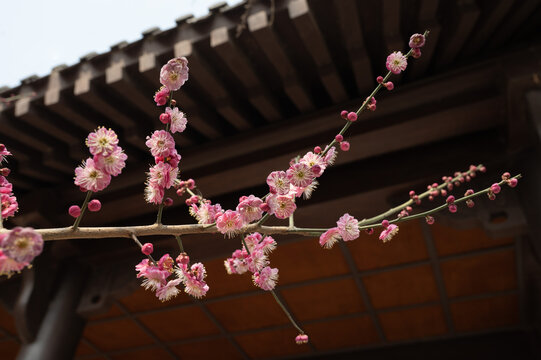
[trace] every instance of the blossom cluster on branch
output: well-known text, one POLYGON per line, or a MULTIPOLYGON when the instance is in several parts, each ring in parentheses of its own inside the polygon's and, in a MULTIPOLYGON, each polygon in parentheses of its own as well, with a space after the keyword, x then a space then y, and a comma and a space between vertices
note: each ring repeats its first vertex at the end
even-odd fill
MULTIPOLYGON (((98 211, 102 204, 96 199, 91 200, 92 194, 107 188, 113 176, 118 176, 124 167, 127 157, 118 144, 118 137, 113 130, 101 127, 88 135, 86 142, 92 156, 75 169, 75 184, 87 195, 81 207, 72 205, 67 212, 77 219, 70 228, 34 230, 27 228, 2 229, 1 219, 13 216, 18 207, 11 185, 6 178, 10 170, 0 169, 0 192, 2 203, 0 222, 0 274, 10 275, 28 265, 43 248, 42 234, 49 240, 69 238, 126 236, 132 238, 146 257, 135 268, 144 288, 153 291, 159 300, 166 301, 184 292, 196 298, 204 297, 210 288, 205 281, 207 274, 204 265, 199 262, 191 264, 190 258, 184 249, 180 235, 195 233, 221 233, 227 238, 240 238, 240 248, 224 261, 225 270, 230 274, 252 273, 253 285, 271 293, 292 324, 299 332, 295 339, 298 344, 308 343, 308 336, 294 319, 274 291, 279 279, 279 269, 271 267, 269 256, 278 245, 270 233, 287 233, 318 237, 321 247, 328 249, 339 241, 352 241, 358 238, 362 230, 372 235, 375 228, 382 228, 378 238, 386 243, 399 233, 399 222, 424 218, 429 225, 434 223, 433 213, 446 210, 455 213, 462 201, 469 207, 474 206, 473 198, 486 194, 491 201, 500 193, 502 185, 516 186, 520 175, 513 176, 504 172, 501 180, 488 188, 477 192, 469 188, 463 196, 456 198, 448 193, 486 169, 482 165, 472 166, 466 171, 442 178, 442 182, 428 185, 427 190, 419 194, 412 190, 407 201, 371 218, 359 220, 347 213, 341 216, 332 228, 303 228, 295 226, 294 217, 299 197, 310 198, 324 172, 335 162, 339 151, 348 151, 352 145, 345 138, 348 128, 357 121, 363 110, 377 111, 376 95, 383 88, 391 92, 395 86, 389 79, 407 69, 409 57, 419 58, 428 32, 412 35, 409 42, 410 50, 404 54, 400 51, 392 52, 386 59, 387 74, 376 78, 377 86, 356 111, 343 110, 339 116, 346 122, 329 144, 315 147, 310 151, 291 160, 287 169, 271 170, 267 177, 268 192, 265 196, 242 195, 234 209, 227 209, 205 198, 193 179, 179 179, 181 156, 177 150, 173 134, 183 132, 187 125, 186 115, 178 107, 173 95, 189 78, 188 61, 182 57, 169 60, 160 71, 160 87, 154 95, 155 105, 165 108, 158 118, 165 128, 156 130, 145 139, 154 161, 148 171, 144 195, 145 201, 158 206, 156 224, 146 226, 119 228, 79 228, 85 210, 98 211), (173 188, 179 197, 186 196, 185 203, 198 225, 186 226, 162 225, 162 215, 165 207, 172 205, 174 200, 165 193, 173 188), (174 236, 179 246, 179 254, 175 258, 165 253, 157 262, 152 256, 155 247, 150 243, 140 243, 138 236, 168 234, 174 236), (414 206, 419 205, 424 198, 433 201, 439 196, 446 198, 445 203, 423 212, 414 213, 414 206), (271 215, 279 219, 289 219, 289 227, 262 226, 271 215)), ((0 163, 9 153, 4 145, 0 145, 0 163)))
MULTIPOLYGON (((14 273, 19 272, 30 265, 34 258, 42 252, 43 246, 43 240, 41 235, 30 228, 17 227, 6 233, 0 233, 0 275, 12 276, 14 273)), ((17 200, 13 193, 13 185, 6 179, 10 172, 9 168, 0 168, 0 198, 1 202, 0 221, 0 231, 2 228, 3 219, 14 216, 18 208, 17 200)), ((4 162, 5 158, 11 154, 7 149, 4 144, 0 144, 0 166, 4 162)))

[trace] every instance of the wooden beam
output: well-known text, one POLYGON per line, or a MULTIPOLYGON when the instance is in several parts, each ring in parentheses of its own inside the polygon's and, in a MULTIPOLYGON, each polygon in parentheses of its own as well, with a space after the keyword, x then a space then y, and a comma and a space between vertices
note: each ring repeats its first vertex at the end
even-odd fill
POLYGON ((334 103, 342 102, 347 98, 347 94, 337 71, 331 57, 322 34, 312 13, 306 0, 294 0, 289 3, 288 8, 289 16, 294 25, 297 32, 304 43, 307 50, 315 64, 324 87, 334 103))
POLYGON ((236 77, 240 84, 245 88, 247 97, 250 102, 263 118, 270 122, 281 119, 281 113, 280 108, 275 99, 265 88, 262 84, 249 61, 229 36, 229 31, 227 27, 221 27, 211 31, 210 38, 210 46, 218 55, 228 68, 231 73, 236 77))
MULTIPOLYGON (((68 99, 66 93, 61 93, 60 88, 56 87, 51 87, 45 92, 44 101, 44 105, 51 111, 65 119, 69 119, 69 123, 76 126, 82 130, 82 132, 87 133, 96 129, 99 124, 95 121, 96 119, 88 119, 79 108, 68 99)), ((70 94, 73 90, 69 89, 70 94)))
MULTIPOLYGON (((442 38, 435 64, 436 70, 440 70, 455 60, 459 52, 468 39, 479 17, 481 12, 474 0, 465 0, 456 3, 456 7, 452 10, 456 13, 448 17, 453 20, 453 23, 445 24, 445 34, 442 34, 442 38)), ((452 6, 455 4, 448 4, 448 6, 452 6)))
MULTIPOLYGON (((245 149, 250 149, 253 153, 283 146, 330 131, 338 131, 344 122, 339 115, 341 109, 360 105, 360 100, 352 104, 341 104, 333 108, 329 108, 311 115, 286 120, 261 129, 256 129, 248 134, 244 134, 200 148, 186 154, 183 159, 185 170, 217 164, 233 157, 242 157, 246 155, 245 149), (283 127, 287 125, 287 132, 283 127)), ((374 113, 368 112, 363 113, 360 120, 351 129, 360 126, 365 122, 380 123, 385 119, 395 118, 401 113, 405 113, 414 108, 426 107, 434 103, 441 103, 442 99, 457 97, 461 94, 476 91, 482 92, 483 88, 490 87, 494 82, 498 73, 497 67, 491 66, 475 67, 463 72, 451 74, 444 78, 440 78, 403 90, 397 89, 394 94, 385 99, 385 104, 374 113)))
MULTIPOLYGON (((488 42, 491 38, 491 36, 500 24, 501 24, 503 19, 507 17, 511 8, 515 5, 513 0, 501 0, 499 1, 493 1, 487 2, 487 6, 483 11, 483 16, 480 18, 479 23, 476 27, 475 30, 461 53, 461 58, 471 57, 475 53, 480 51, 488 42)), ((518 1, 523 3, 525 1, 518 1)))
POLYGON ((527 1, 522 1, 515 5, 514 10, 498 27, 495 32, 488 41, 488 48, 495 49, 502 47, 511 37, 515 32, 525 21, 532 13, 536 7, 540 4, 541 0, 529 0, 527 1))
POLYGON ((74 147, 80 145, 82 132, 78 133, 70 130, 71 125, 57 119, 48 118, 46 114, 39 110, 32 102, 30 98, 24 98, 17 101, 15 105, 15 117, 20 119, 29 125, 42 131, 70 147, 74 147))
POLYGON ((401 24, 401 18, 400 14, 401 10, 401 0, 385 0, 381 2, 383 23, 383 38, 385 42, 387 53, 390 53, 396 51, 400 51, 404 52, 405 46, 404 42, 405 36, 401 32, 400 26, 401 24))
MULTIPOLYGON (((174 52, 176 57, 180 57, 185 56, 188 60, 191 73, 190 81, 195 82, 205 93, 221 116, 237 130, 245 130, 253 127, 247 117, 229 94, 222 83, 217 76, 211 73, 211 67, 205 60, 195 49, 191 41, 187 40, 183 40, 174 44, 174 52)), ((210 127, 205 131, 213 131, 214 126, 205 122, 205 126, 210 127)))
POLYGON ((248 17, 248 28, 263 52, 280 76, 286 94, 300 112, 308 112, 314 109, 314 105, 309 95, 298 76, 281 43, 271 26, 268 19, 267 11, 260 11, 248 17))
POLYGON ((361 20, 358 14, 358 9, 356 0, 344 0, 340 1, 334 1, 333 4, 337 12, 339 22, 343 40, 350 59, 352 69, 354 74, 358 92, 362 94, 370 90, 374 83, 375 78, 372 72, 370 59, 367 53, 363 36, 361 20))

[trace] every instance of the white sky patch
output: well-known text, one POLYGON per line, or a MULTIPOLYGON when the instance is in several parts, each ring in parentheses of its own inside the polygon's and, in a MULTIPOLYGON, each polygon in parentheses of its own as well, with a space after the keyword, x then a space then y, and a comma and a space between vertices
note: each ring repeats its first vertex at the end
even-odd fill
MULTIPOLYGON (((90 1, 74 0, 21 0, 17 1, 2 1, 0 15, 0 86, 14 87, 20 84, 20 80, 34 74, 41 76, 47 75, 53 67, 62 64, 73 65, 79 62, 80 57, 91 52, 103 53, 110 51, 110 46, 122 41, 132 42, 140 39, 142 31, 155 27, 165 30, 176 26, 175 19, 187 14, 192 14, 197 17, 204 15, 208 12, 208 7, 220 1, 218 0, 95 0, 90 1)), ((238 4, 241 0, 228 0, 229 4, 238 4)))

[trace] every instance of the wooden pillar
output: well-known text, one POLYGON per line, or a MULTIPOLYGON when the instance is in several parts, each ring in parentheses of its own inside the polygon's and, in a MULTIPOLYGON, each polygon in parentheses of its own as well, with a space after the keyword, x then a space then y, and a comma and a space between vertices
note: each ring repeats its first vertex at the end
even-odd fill
MULTIPOLYGON (((72 359, 81 336, 85 325, 85 320, 76 313, 77 308, 83 292, 86 276, 83 268, 78 263, 72 263, 60 272, 58 288, 55 294, 51 297, 48 307, 44 307, 46 311, 34 339, 23 344, 17 358, 19 360, 31 360, 35 359, 54 360, 72 359)), ((31 281, 24 283, 17 307, 26 309, 23 314, 15 312, 20 333, 20 322, 32 323, 34 321, 39 321, 39 316, 32 312, 32 307, 25 306, 31 297, 23 295, 38 288, 37 282, 31 281)), ((42 301, 48 301, 46 296, 42 301)))

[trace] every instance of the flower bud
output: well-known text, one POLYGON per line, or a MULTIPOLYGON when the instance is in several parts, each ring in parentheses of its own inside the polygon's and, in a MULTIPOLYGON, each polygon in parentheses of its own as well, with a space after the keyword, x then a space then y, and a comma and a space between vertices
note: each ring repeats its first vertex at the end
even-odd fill
POLYGON ((142 246, 141 251, 144 255, 151 255, 153 252, 153 245, 150 243, 146 243, 142 246))
POLYGON ((70 206, 68 211, 69 215, 75 218, 76 218, 80 215, 81 211, 80 207, 76 205, 71 205, 73 206, 70 206))
POLYGON ((89 211, 94 212, 96 212, 100 210, 101 208, 101 202, 95 198, 88 203, 88 207, 89 211))
POLYGON ((498 185, 500 184, 495 183, 491 186, 490 190, 491 189, 494 194, 496 194, 500 193, 501 189, 502 188, 498 185))
POLYGON ((159 119, 163 124, 167 124, 171 121, 171 117, 170 114, 166 113, 162 113, 159 117, 159 119))

